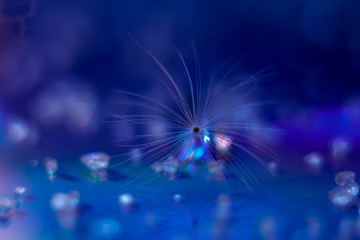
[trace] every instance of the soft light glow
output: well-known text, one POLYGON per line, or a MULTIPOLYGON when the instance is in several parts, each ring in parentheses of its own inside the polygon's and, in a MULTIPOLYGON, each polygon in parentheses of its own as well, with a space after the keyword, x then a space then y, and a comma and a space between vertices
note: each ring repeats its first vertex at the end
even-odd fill
POLYGON ((133 204, 134 200, 133 196, 132 195, 128 193, 123 193, 125 194, 120 195, 118 199, 120 204, 123 206, 128 206, 133 204))
POLYGON ((223 135, 216 135, 214 139, 216 147, 219 151, 224 151, 228 150, 232 142, 231 139, 223 135))

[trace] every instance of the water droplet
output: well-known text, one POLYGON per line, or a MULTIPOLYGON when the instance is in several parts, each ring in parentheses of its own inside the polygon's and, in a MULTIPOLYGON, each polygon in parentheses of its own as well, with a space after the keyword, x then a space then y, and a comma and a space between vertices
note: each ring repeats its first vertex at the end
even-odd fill
POLYGON ((340 187, 339 187, 334 189, 329 192, 328 196, 331 201, 337 208, 342 209, 349 207, 354 201, 355 201, 356 197, 349 193, 346 188, 340 187))
POLYGON ((20 186, 16 188, 15 187, 14 194, 14 206, 17 208, 21 207, 24 204, 25 196, 27 189, 25 187, 21 186, 20 186))
POLYGON ((55 174, 58 168, 57 160, 49 157, 45 157, 45 168, 49 177, 49 178, 52 182, 55 177, 55 174))
POLYGON ((77 223, 77 219, 79 212, 79 207, 78 209, 80 198, 80 194, 76 191, 70 191, 68 194, 59 192, 59 193, 54 194, 51 199, 50 203, 53 209, 56 211, 58 223, 66 230, 70 230, 74 229, 77 223))
POLYGON ((359 187, 357 183, 353 182, 347 182, 344 186, 344 187, 348 192, 349 193, 352 195, 356 196, 359 192, 359 187))
POLYGON ((175 177, 178 172, 180 167, 180 163, 177 159, 173 157, 170 157, 162 163, 163 169, 163 174, 168 177, 173 178, 175 177))
POLYGON ((94 171, 99 170, 103 170, 107 168, 109 164, 110 158, 111 157, 107 154, 102 152, 91 152, 93 153, 88 153, 82 156, 81 157, 81 162, 85 164, 88 168, 94 171))
POLYGON ((75 191, 72 191, 68 193, 68 194, 60 192, 53 195, 53 196, 51 199, 51 205, 54 210, 59 210, 67 208, 73 208, 77 207, 80 199, 80 197, 79 193, 75 191))
POLYGON ((350 183, 354 182, 355 177, 355 173, 351 171, 342 171, 344 172, 340 172, 335 175, 335 183, 338 185, 342 186, 346 184, 346 183, 350 183))
POLYGON ((107 171, 105 170, 98 170, 96 171, 92 171, 91 173, 91 177, 94 182, 101 181, 105 181, 109 180, 109 175, 107 171))
POLYGON ((14 193, 16 196, 24 196, 24 195, 26 192, 26 188, 22 186, 18 186, 20 187, 15 188, 14 193))
POLYGON ((13 209, 14 205, 12 200, 9 198, 0 198, 0 221, 9 221, 12 216, 13 209))

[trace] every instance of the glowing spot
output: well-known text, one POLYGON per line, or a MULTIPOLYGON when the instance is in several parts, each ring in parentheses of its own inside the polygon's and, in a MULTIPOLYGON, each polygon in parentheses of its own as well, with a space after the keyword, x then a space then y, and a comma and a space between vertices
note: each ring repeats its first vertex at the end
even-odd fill
POLYGON ((191 152, 190 157, 189 155, 189 160, 192 160, 193 158, 194 152, 191 152))
POLYGON ((5 125, 5 133, 7 137, 11 142, 18 143, 25 141, 28 138, 30 131, 29 125, 24 121, 19 119, 13 119, 8 121, 5 125))
POLYGON ((171 178, 174 178, 178 172, 180 167, 180 163, 179 162, 176 158, 172 157, 170 157, 165 161, 163 163, 163 173, 166 177, 167 176, 171 178))
POLYGON ((232 142, 230 138, 227 137, 222 135, 219 135, 214 138, 216 147, 219 151, 224 151, 228 150, 232 142))
POLYGON ((52 197, 51 201, 51 205, 54 210, 59 210, 63 208, 65 208, 67 200, 68 200, 68 195, 64 193, 57 193, 52 197))
POLYGON ((204 143, 210 142, 210 140, 209 136, 206 136, 205 134, 204 139, 204 143))
POLYGON ((353 182, 348 182, 350 183, 346 183, 344 186, 344 187, 347 191, 349 193, 352 195, 356 196, 359 192, 359 187, 357 183, 353 182))
POLYGON ((15 194, 20 196, 25 194, 26 190, 26 188, 22 186, 18 186, 20 187, 15 188, 14 192, 15 194))
POLYGON ((343 209, 348 207, 355 201, 356 197, 351 194, 345 189, 343 187, 339 187, 334 189, 329 192, 329 198, 334 205, 338 208, 343 209))
POLYGON ((305 163, 309 165, 311 167, 316 169, 320 169, 323 165, 323 161, 324 162, 322 154, 321 154, 317 152, 315 152, 307 154, 304 158, 305 163))
POLYGON ((60 225, 65 229, 70 230, 74 229, 77 223, 78 212, 78 208, 80 197, 79 193, 76 191, 70 191, 68 194, 59 192, 59 193, 54 194, 50 201, 52 208, 56 211, 57 215, 57 219, 60 225))
POLYGON ((123 193, 125 194, 120 195, 118 199, 119 203, 123 206, 125 207, 128 206, 133 205, 134 201, 134 199, 132 195, 128 193, 123 193))
POLYGON ((277 162, 273 161, 271 161, 270 163, 269 161, 268 168, 271 174, 273 174, 273 175, 278 173, 279 169, 279 166, 277 162))
POLYGON ((25 197, 27 190, 26 188, 22 186, 19 186, 15 188, 13 197, 14 201, 14 206, 17 208, 21 207, 23 205, 25 197))
POLYGON ((189 172, 193 172, 191 171, 195 170, 195 163, 190 163, 187 167, 187 171, 189 172))
POLYGON ((63 81, 53 84, 39 95, 32 104, 31 111, 35 118, 42 124, 46 125, 57 124, 61 124, 65 123, 67 127, 74 131, 93 129, 98 122, 99 116, 99 104, 97 98, 88 85, 79 84, 75 84, 73 78, 69 81, 63 80, 63 81))
POLYGON ((110 157, 108 154, 101 152, 91 152, 93 153, 88 153, 84 155, 81 156, 81 162, 85 164, 89 169, 94 170, 100 170, 105 169, 108 167, 110 159, 110 157))
POLYGON ((60 210, 68 208, 73 208, 77 207, 80 199, 80 196, 78 192, 74 191, 70 191, 68 194, 60 192, 53 195, 53 196, 51 199, 51 205, 54 210, 60 210))
POLYGON ((203 147, 199 147, 195 149, 194 156, 195 159, 198 159, 204 155, 205 151, 203 147))
POLYGON ((176 194, 173 196, 173 200, 176 202, 182 202, 183 198, 184 197, 180 194, 176 194))
POLYGON ((332 143, 332 153, 333 157, 337 160, 342 160, 348 156, 350 151, 351 151, 351 144, 349 140, 345 138, 341 137, 338 137, 334 139, 332 143))

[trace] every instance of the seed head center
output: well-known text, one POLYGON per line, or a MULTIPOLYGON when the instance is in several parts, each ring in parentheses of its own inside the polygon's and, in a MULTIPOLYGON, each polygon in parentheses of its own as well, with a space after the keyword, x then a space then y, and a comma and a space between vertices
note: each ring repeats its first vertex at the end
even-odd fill
POLYGON ((198 126, 194 126, 196 127, 193 127, 193 132, 196 133, 200 132, 200 128, 198 126))

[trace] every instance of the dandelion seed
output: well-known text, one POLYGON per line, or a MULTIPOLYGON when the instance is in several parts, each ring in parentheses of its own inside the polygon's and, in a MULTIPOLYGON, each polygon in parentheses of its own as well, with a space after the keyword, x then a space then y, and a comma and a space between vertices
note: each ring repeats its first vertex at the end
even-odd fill
POLYGON ((199 133, 200 131, 200 127, 196 126, 193 128, 193 133, 199 133))
MULTIPOLYGON (((254 184, 259 185, 256 178, 240 158, 244 156, 249 157, 257 161, 262 165, 267 166, 267 160, 276 160, 273 154, 253 135, 251 131, 259 131, 272 133, 278 130, 258 126, 254 124, 255 120, 246 118, 235 119, 239 112, 247 112, 249 108, 260 105, 256 103, 248 103, 247 99, 256 88, 256 81, 261 78, 261 72, 244 80, 239 80, 231 86, 224 85, 224 80, 228 78, 231 71, 227 72, 223 78, 217 73, 205 84, 200 73, 197 58, 194 74, 190 71, 181 53, 176 50, 185 73, 184 80, 188 84, 186 89, 181 87, 181 82, 173 77, 163 64, 151 53, 140 46, 156 64, 162 75, 160 81, 171 101, 162 102, 152 97, 124 91, 117 91, 117 93, 136 99, 120 103, 143 108, 140 114, 121 114, 115 115, 115 122, 126 123, 132 123, 142 129, 152 128, 161 126, 161 130, 142 133, 120 140, 119 146, 128 148, 130 146, 139 148, 144 158, 156 172, 173 179, 182 171, 188 171, 196 165, 205 169, 208 167, 207 161, 223 161, 222 172, 228 171, 237 175, 249 187, 254 184), (217 83, 218 78, 222 79, 217 83), (123 146, 122 142, 127 142, 123 146), (128 144, 129 140, 133 143, 128 144)), ((210 162, 209 170, 215 173, 214 168, 210 162)))

